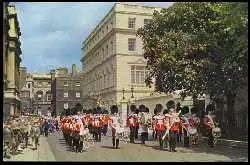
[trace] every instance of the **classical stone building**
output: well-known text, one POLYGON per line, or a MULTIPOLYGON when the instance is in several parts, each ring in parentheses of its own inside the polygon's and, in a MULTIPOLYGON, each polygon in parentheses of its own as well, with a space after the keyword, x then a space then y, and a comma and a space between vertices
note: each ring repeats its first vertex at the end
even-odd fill
POLYGON ((83 96, 82 75, 82 74, 77 72, 75 63, 72 66, 72 71, 69 75, 67 68, 59 68, 54 71, 51 72, 52 78, 52 108, 56 115, 60 115, 63 110, 66 109, 70 108, 70 109, 74 108, 77 103, 82 104, 80 105, 84 106, 82 96, 83 96))
POLYGON ((37 114, 46 115, 51 112, 51 76, 49 72, 44 72, 46 73, 41 72, 37 72, 29 73, 25 72, 25 80, 21 89, 20 96, 21 100, 22 110, 27 113, 33 113, 37 114))
POLYGON ((90 34, 84 42, 82 47, 83 55, 81 59, 83 74, 83 96, 86 101, 91 98, 95 98, 100 95, 103 100, 105 108, 109 108, 112 104, 119 104, 123 97, 123 88, 125 98, 128 99, 133 95, 135 100, 150 95, 155 89, 146 87, 145 82, 145 77, 148 72, 145 67, 146 66, 146 62, 143 56, 142 40, 136 36, 137 29, 151 22, 153 11, 162 9, 153 7, 120 3, 116 3, 108 13, 90 34))
POLYGON ((19 85, 20 73, 19 71, 21 59, 20 55, 22 54, 21 48, 20 47, 21 43, 20 42, 20 38, 21 34, 18 20, 15 5, 12 3, 4 2, 3 5, 4 9, 3 40, 3 67, 4 89, 4 100, 3 113, 4 117, 6 116, 20 113, 20 108, 19 85))

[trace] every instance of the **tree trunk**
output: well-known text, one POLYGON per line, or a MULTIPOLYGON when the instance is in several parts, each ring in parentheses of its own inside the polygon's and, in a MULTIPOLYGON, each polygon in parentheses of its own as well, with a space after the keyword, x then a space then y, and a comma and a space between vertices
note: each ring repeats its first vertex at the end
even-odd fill
MULTIPOLYGON (((228 125, 230 130, 234 129, 235 127, 235 123, 234 108, 236 95, 234 94, 229 93, 229 94, 226 95, 227 101, 227 107, 228 117, 227 115, 228 121, 228 125)), ((230 132, 232 132, 231 130, 230 132)))

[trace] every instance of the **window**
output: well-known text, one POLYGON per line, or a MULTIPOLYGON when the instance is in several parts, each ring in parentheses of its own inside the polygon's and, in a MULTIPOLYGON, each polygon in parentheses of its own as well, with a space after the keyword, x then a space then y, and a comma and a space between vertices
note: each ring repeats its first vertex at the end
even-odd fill
POLYGON ((76 86, 79 87, 80 87, 80 82, 76 82, 76 86))
POLYGON ((28 88, 32 87, 31 86, 30 82, 29 84, 28 82, 28 88))
POLYGON ((67 87, 68 86, 68 82, 64 82, 64 86, 67 87))
POLYGON ((81 96, 80 92, 76 92, 76 98, 80 98, 81 97, 80 94, 81 96))
POLYGON ((113 54, 113 41, 111 39, 110 44, 110 53, 113 54))
POLYGON ((147 71, 145 66, 131 66, 131 83, 134 84, 143 84, 145 83, 145 79, 148 73, 148 71, 147 71))
POLYGON ((135 27, 135 23, 136 19, 134 18, 129 18, 128 21, 128 28, 134 29, 135 27))
POLYGON ((152 19, 144 19, 144 26, 148 24, 152 23, 152 19))
POLYGON ((64 109, 68 109, 68 103, 64 103, 64 109))
POLYGON ((64 98, 68 98, 68 92, 64 92, 64 98))
POLYGON ((135 51, 136 47, 136 39, 129 38, 128 41, 128 50, 131 51, 135 51))
POLYGON ((109 51, 108 50, 108 45, 106 45, 106 55, 108 56, 109 51))
POLYGON ((51 101, 51 94, 47 94, 47 101, 51 101))

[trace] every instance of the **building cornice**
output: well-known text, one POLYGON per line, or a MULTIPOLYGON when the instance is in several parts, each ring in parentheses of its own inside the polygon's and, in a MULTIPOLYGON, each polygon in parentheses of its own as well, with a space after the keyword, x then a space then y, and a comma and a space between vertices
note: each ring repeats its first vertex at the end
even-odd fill
MULTIPOLYGON (((120 11, 115 10, 115 8, 117 4, 122 5, 121 3, 115 3, 111 9, 109 11, 104 17, 97 25, 94 29, 88 36, 86 40, 84 40, 82 44, 85 45, 87 45, 93 38, 96 34, 100 28, 102 28, 103 25, 106 24, 106 23, 108 19, 107 19, 109 16, 109 20, 112 16, 118 13, 119 14, 124 14, 139 15, 148 16, 152 16, 153 13, 134 12, 130 11, 120 11), (102 26, 99 25, 103 24, 102 25, 102 26)), ((150 10, 154 10, 161 9, 163 8, 151 6, 137 5, 129 5, 132 6, 140 6, 144 8, 148 8, 150 10)), ((123 5, 127 5, 129 4, 125 4, 123 5)))
POLYGON ((113 6, 109 11, 104 17, 97 25, 92 32, 88 35, 87 39, 83 41, 83 45, 87 45, 92 39, 96 34, 98 31, 98 30, 102 28, 102 26, 100 26, 103 22, 103 24, 106 23, 107 21, 105 22, 105 19, 106 21, 108 17, 110 17, 109 19, 113 16, 115 12, 114 13, 114 9, 116 5, 115 3, 113 6))

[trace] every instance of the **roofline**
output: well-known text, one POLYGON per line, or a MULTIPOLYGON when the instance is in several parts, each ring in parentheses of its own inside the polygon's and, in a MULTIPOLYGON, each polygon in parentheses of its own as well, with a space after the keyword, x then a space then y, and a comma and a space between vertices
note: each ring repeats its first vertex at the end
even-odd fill
POLYGON ((102 18, 100 22, 98 22, 98 23, 94 29, 90 32, 88 36, 82 43, 82 45, 85 45, 87 42, 92 36, 91 34, 97 30, 98 29, 98 25, 100 25, 103 21, 104 23, 105 17, 106 19, 109 14, 110 14, 117 4, 118 4, 120 3, 115 3, 105 16, 102 18))

